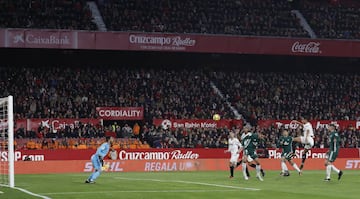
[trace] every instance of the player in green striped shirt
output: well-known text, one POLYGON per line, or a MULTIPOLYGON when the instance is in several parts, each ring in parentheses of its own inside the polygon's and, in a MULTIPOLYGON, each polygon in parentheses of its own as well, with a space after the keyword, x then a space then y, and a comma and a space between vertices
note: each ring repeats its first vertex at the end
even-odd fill
POLYGON ((261 138, 262 140, 264 136, 260 133, 252 133, 250 132, 251 128, 251 126, 247 125, 244 127, 244 133, 245 131, 247 135, 242 139, 242 143, 244 152, 243 156, 242 165, 243 175, 245 180, 248 180, 248 177, 246 173, 246 163, 249 162, 254 161, 256 165, 256 176, 260 181, 264 181, 261 175, 261 167, 258 156, 256 152, 257 146, 261 138))
POLYGON ((326 179, 325 177, 324 181, 330 181, 330 178, 331 170, 336 171, 334 172, 338 173, 338 180, 340 180, 343 174, 343 172, 335 167, 332 163, 336 160, 338 153, 340 149, 340 137, 338 133, 334 124, 330 124, 328 128, 329 132, 330 132, 329 143, 329 150, 327 153, 328 156, 325 162, 326 170, 326 179))
POLYGON ((280 138, 278 143, 278 147, 282 149, 281 158, 281 165, 282 171, 280 175, 285 176, 289 176, 289 172, 286 163, 287 160, 301 176, 302 173, 301 171, 298 167, 295 162, 292 161, 292 158, 294 154, 293 151, 292 142, 293 144, 293 137, 289 136, 289 132, 286 130, 284 130, 281 137, 280 138))

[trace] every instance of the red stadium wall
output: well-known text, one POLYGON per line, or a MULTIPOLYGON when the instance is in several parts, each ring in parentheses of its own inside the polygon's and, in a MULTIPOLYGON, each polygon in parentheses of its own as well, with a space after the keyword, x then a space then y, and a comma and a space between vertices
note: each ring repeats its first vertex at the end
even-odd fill
MULTIPOLYGON (((111 163, 110 172, 132 172, 175 171, 205 171, 228 170, 229 153, 224 153, 224 149, 152 149, 148 150, 122 150, 118 151, 118 156, 117 160, 105 160, 111 163)), ((91 155, 96 151, 93 150, 25 150, 21 151, 16 151, 15 157, 16 157, 15 168, 16 174, 37 173, 56 173, 89 172, 92 170, 90 159, 91 155), (25 157, 28 157, 34 161, 22 161, 25 157)), ((360 169, 360 150, 355 148, 342 148, 337 159, 335 164, 341 169, 360 169)), ((306 170, 312 170, 323 169, 325 154, 328 149, 312 149, 308 154, 309 159, 306 163, 306 170)), ((279 162, 280 152, 274 149, 268 149, 270 158, 261 158, 262 167, 267 170, 280 170, 279 162)), ((7 152, 0 152, 0 161, 7 161, 7 152)), ((302 149, 296 151, 296 156, 295 161, 299 163, 302 152, 302 149)))

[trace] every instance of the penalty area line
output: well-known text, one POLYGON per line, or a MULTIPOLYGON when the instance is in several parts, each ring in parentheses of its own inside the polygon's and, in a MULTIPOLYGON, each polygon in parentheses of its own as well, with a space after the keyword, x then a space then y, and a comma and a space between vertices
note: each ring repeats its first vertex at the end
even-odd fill
POLYGON ((197 182, 191 181, 173 180, 167 180, 153 179, 149 179, 131 178, 119 177, 115 177, 113 178, 132 181, 150 181, 157 182, 172 183, 176 183, 191 184, 207 186, 218 187, 223 188, 227 188, 243 190, 256 191, 260 191, 260 189, 256 188, 242 187, 227 185, 217 184, 209 183, 197 182))

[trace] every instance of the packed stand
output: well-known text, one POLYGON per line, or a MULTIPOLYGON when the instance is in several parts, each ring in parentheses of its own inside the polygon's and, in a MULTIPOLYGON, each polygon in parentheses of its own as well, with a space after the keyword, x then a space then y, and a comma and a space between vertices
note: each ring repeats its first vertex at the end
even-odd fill
POLYGON ((321 73, 317 74, 311 73, 258 73, 250 72, 244 73, 231 71, 227 72, 216 71, 212 73, 212 78, 218 87, 232 104, 249 120, 273 119, 290 120, 297 119, 304 114, 311 116, 307 119, 326 120, 360 120, 360 78, 359 74, 331 74, 321 73))
POLYGON ((291 4, 285 0, 214 0, 210 1, 206 0, 190 0, 186 1, 180 0, 173 0, 169 1, 165 0, 98 0, 98 6, 102 14, 104 20, 109 30, 124 31, 164 32, 187 33, 224 34, 242 35, 265 36, 305 37, 309 37, 308 33, 304 31, 295 15, 291 13, 291 4))
MULTIPOLYGON (((188 129, 166 130, 152 125, 152 118, 205 118, 210 119, 214 113, 218 113, 224 118, 234 118, 233 113, 226 107, 224 102, 215 94, 209 83, 211 79, 224 95, 247 120, 276 119, 298 119, 301 114, 310 114, 310 120, 359 120, 360 76, 356 74, 325 74, 303 73, 243 73, 234 71, 226 72, 214 72, 208 73, 202 70, 190 69, 170 70, 172 69, 118 68, 49 68, 45 70, 40 68, 9 68, 0 68, 0 87, 3 97, 13 93, 15 101, 15 118, 97 118, 96 107, 101 106, 143 106, 145 111, 145 119, 137 124, 117 124, 107 125, 97 124, 93 125, 80 123, 73 128, 67 127, 55 131, 40 125, 38 129, 25 130, 25 127, 17 127, 15 134, 18 139, 28 138, 41 140, 46 139, 52 139, 61 140, 71 138, 77 140, 99 138, 109 135, 122 139, 135 139, 154 148, 179 147, 198 147, 221 148, 227 145, 228 129, 188 129)), ((344 138, 341 146, 348 147, 358 146, 360 132, 350 128, 341 132, 344 138)), ((266 129, 267 142, 263 146, 273 146, 280 132, 273 129, 266 129)), ((316 130, 316 147, 326 146, 323 130, 316 130)))
POLYGON ((119 67, 117 68, 67 68, 55 67, 43 69, 44 68, 0 68, 0 87, 3 97, 10 94, 14 95, 15 102, 14 104, 15 116, 17 119, 24 118, 97 118, 96 107, 110 106, 127 107, 144 107, 145 121, 152 122, 153 118, 181 119, 188 118, 205 118, 210 119, 214 113, 219 113, 224 118, 234 118, 233 113, 229 110, 227 106, 213 90, 209 83, 210 81, 201 70, 189 70, 181 69, 177 70, 165 69, 150 69, 140 68, 128 69, 119 67))
MULTIPOLYGON (((115 135, 116 138, 112 149, 137 149, 160 148, 226 148, 228 145, 228 137, 229 129, 207 129, 203 128, 197 129, 165 129, 146 124, 142 127, 138 135, 132 134, 127 136, 115 135)), ((30 133, 24 137, 20 136, 18 131, 16 134, 15 145, 16 149, 27 149, 31 150, 42 149, 96 149, 104 141, 103 136, 95 137, 83 137, 74 134, 66 135, 52 135, 53 138, 45 137, 38 137, 36 132, 30 133)), ((278 140, 284 127, 279 128, 273 126, 266 128, 257 127, 254 131, 262 133, 265 137, 259 144, 259 149, 272 148, 277 148, 278 140)), ((353 128, 338 130, 341 138, 340 148, 360 148, 360 131, 353 128)), ((314 148, 329 148, 329 133, 326 128, 314 129, 315 137, 315 143, 314 148)), ((302 134, 301 129, 288 129, 291 136, 296 137, 302 134)), ((298 144, 297 147, 303 147, 298 144)))
MULTIPOLYGON (((339 129, 338 131, 341 138, 340 147, 343 148, 360 148, 360 130, 353 128, 348 128, 346 129, 339 129)), ((258 132, 260 132, 265 135, 264 142, 264 146, 267 148, 276 148, 280 136, 282 132, 285 128, 284 127, 278 128, 273 126, 266 128, 258 128, 258 132)), ((314 148, 329 148, 329 140, 330 132, 325 128, 320 128, 318 129, 314 129, 315 138, 314 141, 314 148)), ((289 131, 289 135, 295 137, 303 135, 301 129, 285 129, 289 131)), ((296 144, 297 147, 303 147, 299 144, 296 144)))
POLYGON ((360 2, 358 1, 348 0, 334 1, 330 4, 328 0, 313 1, 305 0, 300 2, 301 8, 301 12, 307 20, 309 24, 315 32, 318 38, 343 39, 360 39, 360 2))
POLYGON ((5 0, 0 0, 0 28, 25 28, 48 29, 60 29, 83 30, 97 30, 96 24, 92 22, 92 15, 87 5, 85 0, 64 0, 60 1, 56 0, 21 0, 17 1, 5 0))

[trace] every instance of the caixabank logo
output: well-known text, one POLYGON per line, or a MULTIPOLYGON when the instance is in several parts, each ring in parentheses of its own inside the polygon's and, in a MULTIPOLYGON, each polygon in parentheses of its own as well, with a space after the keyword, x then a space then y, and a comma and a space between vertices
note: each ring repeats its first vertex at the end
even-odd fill
POLYGON ((24 29, 9 29, 5 31, 5 47, 20 47, 43 48, 77 48, 78 31, 66 31, 46 30, 24 29))

